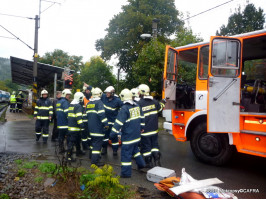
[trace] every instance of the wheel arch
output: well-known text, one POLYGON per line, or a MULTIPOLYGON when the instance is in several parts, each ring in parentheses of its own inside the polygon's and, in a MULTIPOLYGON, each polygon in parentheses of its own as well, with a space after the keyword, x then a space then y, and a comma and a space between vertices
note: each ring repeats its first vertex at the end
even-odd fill
POLYGON ((188 121, 186 126, 185 133, 186 136, 188 141, 190 141, 192 133, 197 124, 203 122, 207 122, 207 111, 205 110, 201 110, 203 111, 199 111, 192 115, 188 121))

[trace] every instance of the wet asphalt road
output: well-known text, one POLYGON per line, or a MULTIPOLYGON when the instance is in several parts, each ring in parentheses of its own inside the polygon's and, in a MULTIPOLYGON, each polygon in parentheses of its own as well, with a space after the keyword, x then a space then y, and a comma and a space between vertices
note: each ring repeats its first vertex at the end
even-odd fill
MULTIPOLYGON (((239 198, 266 198, 266 159, 264 158, 246 155, 237 153, 227 165, 219 167, 205 164, 198 161, 194 156, 190 148, 189 142, 183 143, 176 141, 173 136, 165 132, 159 132, 159 142, 162 154, 162 166, 176 171, 177 176, 181 176, 181 169, 185 168, 187 173, 188 173, 194 178, 198 180, 217 177, 225 183, 216 185, 224 189, 232 190, 247 189, 259 189, 258 193, 253 192, 239 193, 233 193, 239 198)), ((49 140, 48 144, 44 144, 41 142, 35 142, 34 125, 34 120, 30 120, 26 121, 11 121, 0 124, 0 152, 8 151, 11 152, 38 153, 45 154, 47 159, 52 160, 56 160, 54 155, 55 147, 55 143, 53 143, 49 140)), ((147 188, 156 194, 159 193, 152 183, 146 180, 146 173, 137 171, 135 164, 133 164, 132 177, 131 179, 121 179, 122 183, 131 184, 142 187, 147 188)), ((102 161, 112 165, 118 174, 120 171, 120 150, 118 156, 119 157, 113 157, 111 150, 107 156, 103 156, 102 161)), ((87 155, 81 157, 83 167, 84 166, 91 166, 87 155)))

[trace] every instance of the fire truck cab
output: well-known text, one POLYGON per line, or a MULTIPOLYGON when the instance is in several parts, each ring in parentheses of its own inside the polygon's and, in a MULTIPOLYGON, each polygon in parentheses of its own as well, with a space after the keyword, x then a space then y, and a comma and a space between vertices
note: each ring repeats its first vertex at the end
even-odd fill
POLYGON ((174 48, 167 46, 166 49, 164 75, 163 98, 167 98, 167 102, 163 114, 166 120, 164 127, 179 141, 190 141, 191 148, 195 156, 200 160, 204 162, 216 165, 221 165, 227 162, 231 157, 235 149, 239 152, 264 157, 266 157, 266 29, 228 37, 212 36, 209 42, 205 42, 174 48))

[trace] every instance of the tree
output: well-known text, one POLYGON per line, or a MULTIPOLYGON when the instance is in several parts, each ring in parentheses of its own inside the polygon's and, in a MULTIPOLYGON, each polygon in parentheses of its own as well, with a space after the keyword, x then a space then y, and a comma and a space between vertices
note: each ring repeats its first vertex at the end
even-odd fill
POLYGON ((113 56, 117 56, 119 60, 118 65, 122 70, 129 74, 132 68, 132 64, 136 61, 141 50, 143 46, 146 42, 140 39, 140 35, 144 33, 151 33, 152 27, 152 20, 155 18, 159 19, 160 21, 158 25, 158 40, 162 42, 170 41, 166 38, 176 32, 184 24, 177 18, 179 13, 174 4, 174 0, 128 0, 129 4, 122 7, 122 12, 114 16, 112 20, 109 22, 109 26, 106 30, 108 34, 103 38, 96 41, 96 49, 102 52, 101 57, 108 60, 113 56))
POLYGON ((111 85, 114 85, 116 80, 113 74, 112 73, 112 67, 108 65, 104 62, 102 58, 97 56, 98 57, 92 57, 89 62, 86 62, 82 68, 81 70, 81 74, 80 78, 81 82, 84 82, 94 87, 98 87, 102 89, 103 90, 107 87, 111 85))
POLYGON ((263 9, 260 8, 260 6, 257 10, 254 5, 255 4, 248 4, 242 12, 240 6, 236 9, 235 13, 230 16, 228 20, 228 24, 227 25, 223 25, 220 27, 220 31, 216 30, 216 35, 223 36, 228 36, 258 30, 263 29, 265 21, 265 17, 263 9))
MULTIPOLYGON (((44 56, 39 58, 39 62, 42 63, 48 64, 59 67, 63 68, 68 67, 76 72, 80 71, 81 67, 82 69, 83 64, 82 59, 84 58, 81 56, 69 55, 68 53, 63 51, 63 50, 56 49, 52 52, 46 52, 44 56)), ((76 89, 81 89, 82 87, 82 85, 79 79, 79 75, 76 73, 74 73, 73 78, 73 90, 76 91, 76 89)), ((53 92, 53 84, 50 84, 47 89, 51 92, 53 92)), ((63 85, 59 84, 60 87, 58 88, 63 87, 61 86, 63 85)))

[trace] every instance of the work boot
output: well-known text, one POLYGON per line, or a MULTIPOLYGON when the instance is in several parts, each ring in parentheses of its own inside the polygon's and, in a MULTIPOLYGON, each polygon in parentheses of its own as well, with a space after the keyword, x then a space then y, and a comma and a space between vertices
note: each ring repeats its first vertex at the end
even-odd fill
POLYGON ((153 167, 152 162, 152 157, 150 156, 146 156, 145 159, 146 166, 144 167, 148 168, 152 168, 153 167))
POLYGON ((107 147, 103 147, 101 153, 101 155, 106 155, 107 153, 107 147))
POLYGON ((154 164, 156 166, 161 166, 160 160, 161 154, 160 152, 153 152, 154 164))
POLYGON ((131 178, 131 176, 124 175, 120 175, 120 178, 131 178))
POLYGON ((102 162, 98 162, 96 163, 91 163, 94 164, 98 167, 104 166, 106 164, 102 162))
POLYGON ((36 136, 36 141, 38 142, 40 138, 40 136, 36 136))

